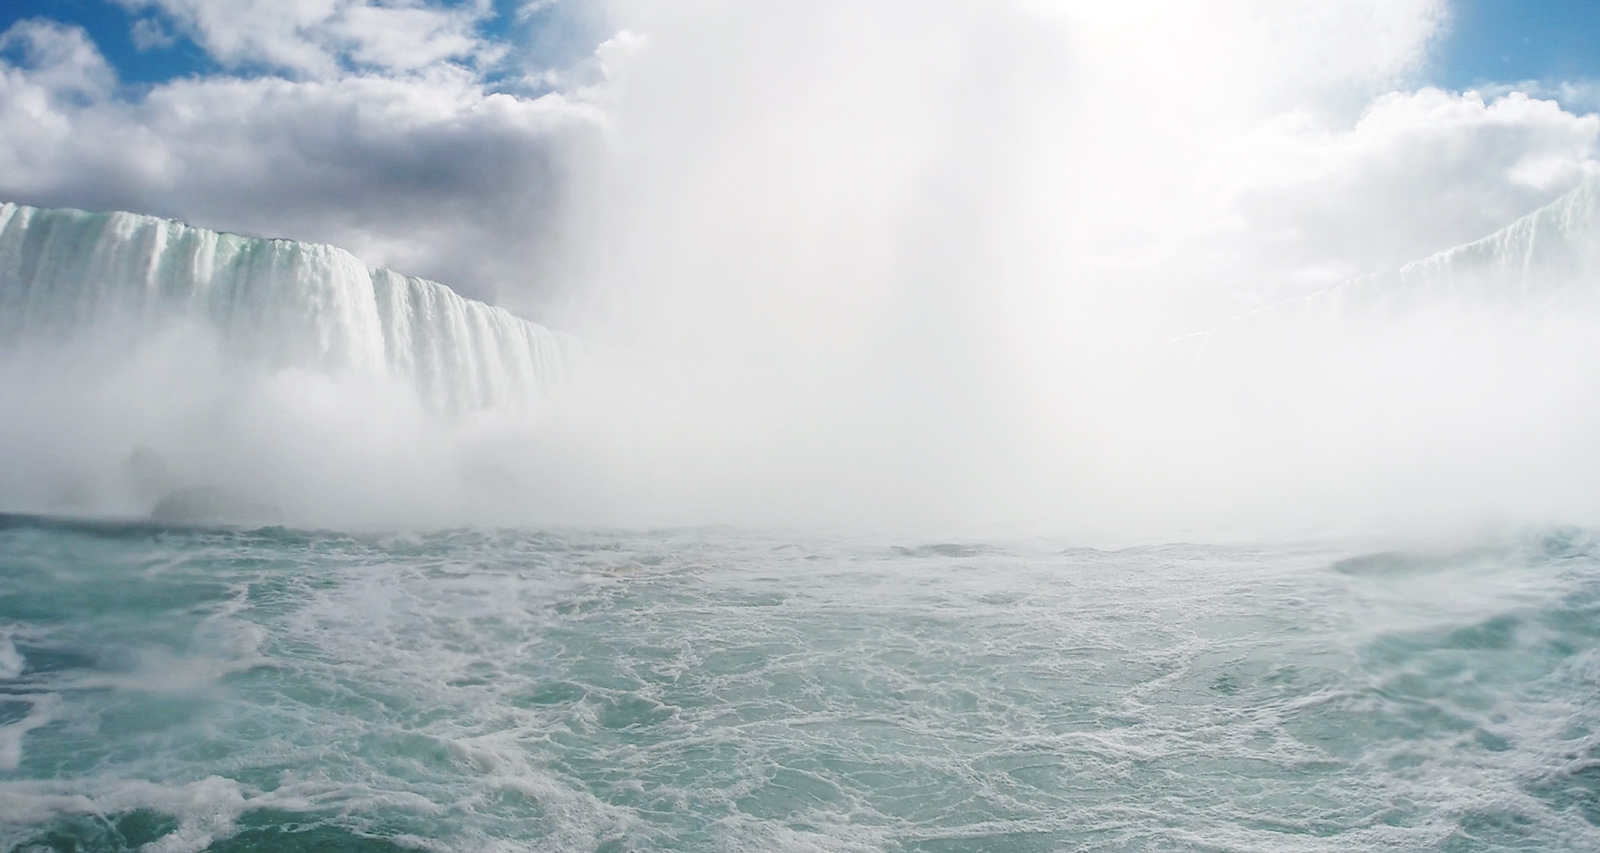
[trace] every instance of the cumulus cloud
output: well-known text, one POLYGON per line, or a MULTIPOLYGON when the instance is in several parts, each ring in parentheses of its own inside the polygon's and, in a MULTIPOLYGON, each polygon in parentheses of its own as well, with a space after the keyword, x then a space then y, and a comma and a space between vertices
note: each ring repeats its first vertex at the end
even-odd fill
POLYGON ((1600 116, 1568 113, 1556 102, 1513 91, 1488 101, 1478 92, 1455 94, 1427 87, 1417 92, 1393 92, 1377 98, 1353 126, 1339 126, 1305 111, 1290 112, 1271 121, 1242 140, 1232 157, 1231 200, 1241 232, 1233 237, 1257 247, 1287 278, 1313 282, 1350 277, 1390 267, 1485 235, 1600 172, 1596 143, 1600 140, 1600 116))
POLYGON ((157 20, 153 18, 139 18, 131 27, 130 36, 136 48, 141 51, 157 50, 171 47, 177 44, 177 38, 171 33, 157 20))
POLYGON ((0 194, 9 200, 52 206, 134 210, 182 218, 206 227, 338 244, 374 263, 446 281, 471 294, 487 297, 536 289, 535 263, 547 249, 541 229, 561 195, 561 152, 593 131, 593 111, 554 94, 535 99, 488 91, 473 72, 444 62, 402 74, 351 73, 327 80, 224 76, 173 80, 131 97, 120 96, 115 75, 81 30, 35 19, 14 25, 0 39, 22 61, 0 66, 0 194))
POLYGON ((0 58, 9 53, 20 58, 22 68, 8 63, 0 66, 8 96, 0 105, 15 112, 15 117, 38 116, 52 104, 76 99, 93 101, 103 98, 115 81, 115 72, 84 32, 80 28, 65 27, 46 20, 33 19, 18 22, 0 35, 0 58))
POLYGON ((476 36, 476 26, 494 12, 489 1, 482 0, 451 6, 372 2, 364 0, 116 0, 131 11, 157 10, 225 67, 258 66, 310 77, 331 77, 351 67, 409 71, 447 60, 487 63, 499 57, 501 48, 476 36))

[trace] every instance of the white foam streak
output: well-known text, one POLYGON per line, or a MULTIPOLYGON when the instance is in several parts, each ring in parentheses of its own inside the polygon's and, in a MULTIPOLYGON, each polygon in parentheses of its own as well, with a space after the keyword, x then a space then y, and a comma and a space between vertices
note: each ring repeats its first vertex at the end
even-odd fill
POLYGON ((6 680, 18 678, 24 671, 26 664, 24 656, 19 652, 10 636, 0 636, 0 680, 6 680))
POLYGON ((24 739, 29 732, 47 725, 55 719, 53 712, 59 704, 59 697, 50 694, 36 695, 24 694, 7 698, 29 703, 30 709, 22 719, 0 727, 0 770, 15 770, 22 760, 24 739))

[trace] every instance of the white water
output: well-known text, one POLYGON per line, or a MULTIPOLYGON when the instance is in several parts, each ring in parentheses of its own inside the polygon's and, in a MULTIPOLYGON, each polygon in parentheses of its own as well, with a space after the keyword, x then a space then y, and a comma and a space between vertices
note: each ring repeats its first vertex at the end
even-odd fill
POLYGON ((1378 274, 1363 277, 1233 319, 1222 328, 1250 322, 1256 315, 1315 314, 1329 319, 1408 310, 1427 312, 1448 308, 1487 308, 1523 316, 1565 308, 1591 311, 1600 299, 1600 180, 1589 180, 1551 203, 1482 238, 1378 274))
POLYGON ((1560 529, 1456 553, 1367 553, 1355 542, 1244 548, 1182 545, 1095 552, 1045 540, 925 542, 702 530, 635 533, 474 531, 371 537, 287 531, 180 531, 146 524, 65 522, 0 516, 0 619, 11 627, 22 671, 0 677, 0 804, 0 848, 93 851, 452 851, 612 850, 843 851, 1444 851, 1593 850, 1600 841, 1600 710, 1591 699, 1600 660, 1600 565, 1593 532, 1560 529))
POLYGON ((459 295, 441 284, 367 266, 337 247, 237 236, 131 213, 90 213, 4 204, 0 206, 0 384, 12 405, 1 425, 8 463, 0 477, 0 494, 7 509, 143 515, 172 488, 221 488, 246 498, 286 507, 289 521, 447 520, 464 512, 470 496, 499 501, 506 487, 484 488, 485 467, 471 457, 486 431, 543 422, 584 350, 577 340, 459 295))
POLYGON ((94 214, 70 210, 50 210, 0 203, 0 341, 10 350, 22 344, 82 346, 89 335, 115 335, 133 347, 181 323, 216 332, 224 356, 269 370, 299 370, 372 382, 397 381, 411 388, 425 408, 448 415, 534 404, 561 378, 576 341, 488 305, 464 298, 441 284, 367 266, 337 247, 219 233, 168 220, 128 213, 94 214))

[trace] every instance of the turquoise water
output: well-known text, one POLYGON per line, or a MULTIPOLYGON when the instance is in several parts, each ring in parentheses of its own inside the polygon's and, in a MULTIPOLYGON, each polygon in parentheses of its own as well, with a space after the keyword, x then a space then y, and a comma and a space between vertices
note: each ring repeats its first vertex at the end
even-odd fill
POLYGON ((4 516, 0 531, 0 850, 302 850, 1137 851, 1600 850, 1600 546, 1583 530, 1548 531, 1470 550, 1377 554, 1338 544, 1234 548, 1182 545, 1099 552, 1045 541, 937 543, 713 530, 629 533, 461 531, 416 535, 194 530, 4 516))

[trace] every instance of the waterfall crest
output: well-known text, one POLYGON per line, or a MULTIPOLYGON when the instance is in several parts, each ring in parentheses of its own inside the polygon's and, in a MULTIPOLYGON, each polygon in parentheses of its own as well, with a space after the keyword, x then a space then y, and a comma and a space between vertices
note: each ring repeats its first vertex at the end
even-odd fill
POLYGON ((461 295, 438 283, 367 266, 350 253, 332 246, 221 233, 148 215, 46 209, 0 203, 0 347, 75 343, 87 335, 131 345, 177 322, 213 330, 225 357, 272 369, 297 369, 356 379, 395 380, 414 389, 424 407, 444 415, 531 404, 561 382, 579 346, 577 340, 461 295))
POLYGON ((1600 179, 1590 179, 1561 197, 1483 238, 1435 253, 1394 270, 1360 278, 1310 296, 1302 302, 1337 314, 1344 310, 1372 308, 1414 308, 1433 309, 1466 304, 1496 304, 1524 311, 1546 308, 1548 302, 1575 303, 1593 299, 1592 284, 1600 274, 1600 179))

